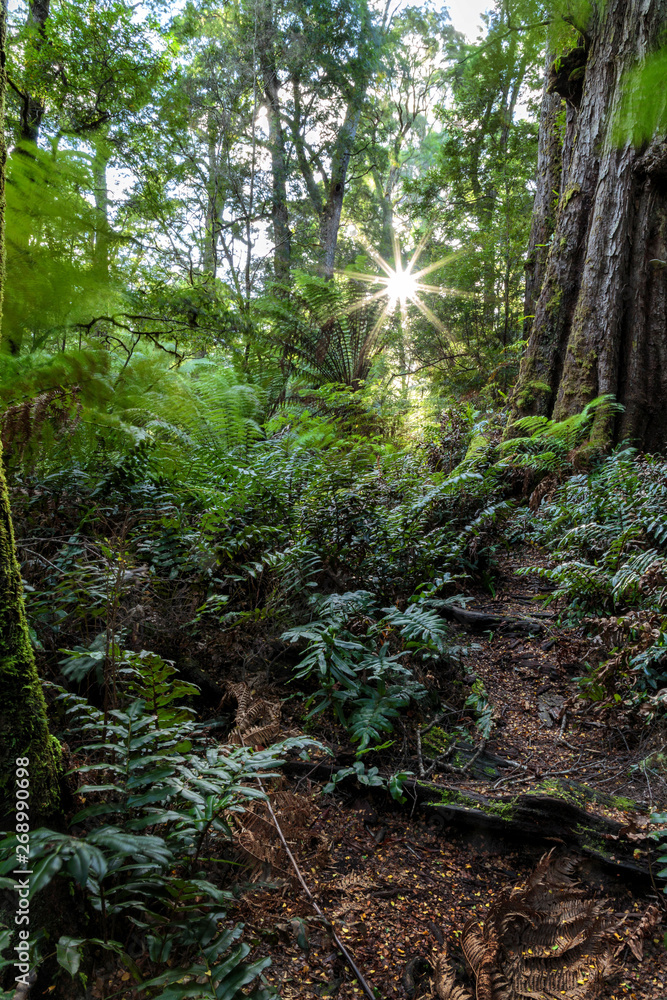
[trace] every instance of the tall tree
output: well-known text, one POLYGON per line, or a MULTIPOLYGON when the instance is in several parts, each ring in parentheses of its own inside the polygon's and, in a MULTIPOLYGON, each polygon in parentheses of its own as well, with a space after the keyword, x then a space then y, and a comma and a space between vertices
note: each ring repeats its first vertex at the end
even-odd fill
POLYGON ((463 294, 446 298, 437 309, 450 340, 433 337, 430 331, 418 340, 419 364, 441 364, 446 373, 463 358, 474 379, 484 375, 483 355, 488 354, 495 365, 496 351, 517 339, 522 329, 525 250, 530 226, 537 131, 531 110, 542 75, 544 32, 521 31, 524 21, 522 4, 516 0, 499 0, 493 13, 487 16, 488 30, 483 43, 462 46, 450 69, 452 97, 438 107, 442 136, 429 169, 409 184, 420 214, 430 225, 441 257, 450 257, 444 273, 447 285, 463 294))
POLYGON ((256 0, 244 14, 253 16, 258 27, 256 47, 268 124, 268 146, 271 158, 272 190, 272 218, 275 275, 284 280, 295 263, 295 247, 307 248, 301 256, 315 265, 327 279, 333 276, 342 211, 351 160, 354 154, 361 116, 377 65, 377 57, 385 38, 386 23, 373 14, 366 0, 342 0, 334 6, 321 0, 256 0))
MULTIPOLYGON (((16 761, 20 757, 30 761, 30 795, 32 814, 36 819, 53 813, 58 803, 58 772, 60 749, 56 740, 49 735, 45 702, 32 650, 24 606, 21 576, 16 556, 8 490, 3 468, 0 459, 0 688, 2 695, 0 702, 0 818, 5 818, 12 807, 16 761)), ((4 288, 4 187, 6 156, 4 134, 0 130, 0 310, 4 288)), ((2 0, 0 7, 0 120, 4 120, 4 101, 6 89, 6 3, 2 0)))
MULTIPOLYGON (((621 132, 622 118, 637 120, 647 99, 661 106, 655 120, 664 119, 665 86, 653 94, 643 94, 636 71, 653 58, 661 45, 667 16, 667 0, 602 0, 582 6, 572 18, 580 39, 550 65, 549 91, 559 93, 568 103, 572 142, 563 159, 557 217, 528 347, 514 395, 514 410, 517 415, 536 413, 562 418, 579 410, 592 398, 609 392, 625 407, 621 416, 599 412, 593 439, 603 444, 628 438, 650 449, 663 449, 667 441, 667 412, 663 404, 667 389, 667 284, 661 263, 667 256, 667 142, 661 127, 637 143, 631 129, 621 132)), ((548 171, 537 182, 547 183, 548 171)))
MULTIPOLYGON (((563 149, 564 143, 565 113, 570 122, 574 121, 570 105, 565 111, 563 98, 557 93, 552 92, 549 86, 549 70, 554 60, 554 53, 549 49, 546 60, 547 71, 544 82, 539 125, 536 192, 533 206, 529 248, 525 264, 524 335, 528 338, 534 316, 536 301, 542 286, 550 242, 553 236, 556 220, 556 211, 562 174, 563 155, 567 156, 567 151, 563 149)), ((572 132, 568 129, 568 138, 572 132)))
POLYGON ((20 101, 20 139, 25 142, 37 143, 45 108, 44 77, 49 58, 47 32, 46 28, 50 10, 50 0, 29 0, 26 22, 23 33, 25 46, 30 52, 30 57, 26 61, 31 68, 21 88, 10 78, 10 83, 20 101))
POLYGON ((416 7, 407 7, 394 17, 387 29, 379 66, 369 92, 369 98, 363 112, 359 139, 362 151, 355 165, 355 182, 350 192, 354 200, 348 208, 381 255, 389 260, 393 257, 395 229, 409 229, 412 222, 410 211, 412 199, 406 195, 404 182, 428 169, 441 138, 433 112, 435 107, 444 105, 449 91, 446 66, 457 50, 455 33, 446 10, 435 12, 416 7))

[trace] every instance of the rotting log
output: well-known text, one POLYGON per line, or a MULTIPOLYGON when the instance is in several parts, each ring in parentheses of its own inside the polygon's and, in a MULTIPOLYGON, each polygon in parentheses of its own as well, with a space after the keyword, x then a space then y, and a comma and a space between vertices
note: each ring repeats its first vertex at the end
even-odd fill
MULTIPOLYGON (((652 845, 648 832, 643 837, 634 830, 632 839, 626 834, 627 826, 617 820, 572 801, 567 792, 592 805, 613 803, 609 797, 585 786, 569 781, 562 797, 543 793, 537 789, 513 796, 503 795, 495 796, 419 780, 408 780, 402 788, 407 802, 404 807, 410 811, 418 808, 422 813, 434 817, 443 828, 453 827, 474 832, 482 832, 512 843, 522 842, 540 846, 545 850, 557 843, 578 851, 609 873, 651 882, 650 852, 652 845)), ((325 763, 287 762, 283 769, 287 775, 320 782, 328 781, 345 762, 335 760, 325 763)), ((512 763, 489 753, 488 765, 511 767, 512 763)), ((356 783, 353 775, 338 784, 339 788, 352 788, 356 783)), ((375 797, 386 794, 383 790, 363 788, 364 795, 375 797)), ((487 763, 482 755, 479 764, 487 763)))
POLYGON ((475 631, 479 632, 503 630, 526 632, 532 634, 537 634, 544 630, 545 624, 535 616, 501 615, 493 613, 476 611, 453 605, 444 605, 438 610, 441 615, 475 631))

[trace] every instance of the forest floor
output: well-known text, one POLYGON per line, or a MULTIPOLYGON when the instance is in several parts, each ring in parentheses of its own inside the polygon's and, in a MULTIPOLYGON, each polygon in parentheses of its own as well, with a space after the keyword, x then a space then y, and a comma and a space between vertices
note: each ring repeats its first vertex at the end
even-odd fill
MULTIPOLYGON (((284 1000, 331 998, 435 998, 433 972, 438 955, 446 945, 459 985, 475 996, 475 983, 461 948, 462 929, 471 918, 482 920, 505 895, 525 885, 542 856, 549 851, 577 862, 576 876, 588 899, 601 901, 619 921, 613 969, 598 992, 560 992, 568 1000, 598 996, 607 1000, 663 1000, 667 994, 667 957, 664 895, 652 840, 650 814, 667 807, 667 788, 657 772, 641 764, 661 748, 661 734, 617 705, 610 710, 583 698, 576 678, 585 673, 585 663, 601 661, 600 649, 583 628, 560 625, 555 604, 546 611, 534 598, 545 595, 538 578, 516 575, 517 568, 540 561, 535 551, 506 556, 500 566, 495 597, 470 590, 467 610, 505 619, 499 628, 471 633, 461 627, 458 641, 466 647, 463 682, 469 688, 481 678, 495 720, 488 740, 466 738, 471 712, 450 706, 428 732, 428 718, 410 713, 395 745, 372 759, 387 774, 404 767, 416 776, 405 788, 407 802, 400 807, 384 789, 365 789, 348 779, 330 796, 321 791, 331 772, 354 761, 354 748, 334 726, 322 733, 323 717, 317 719, 317 735, 333 752, 333 764, 323 756, 289 765, 270 796, 299 870, 320 911, 319 916, 296 874, 263 807, 237 817, 235 862, 247 866, 228 919, 241 922, 254 959, 270 956, 272 963, 264 975, 284 1000), (366 986, 355 976, 332 937, 332 926, 352 956, 366 986), (462 737, 453 753, 447 735, 458 728, 462 737)), ((245 679, 254 697, 282 703, 283 725, 293 731, 303 725, 303 703, 293 699, 293 689, 263 675, 245 679)), ((121 968, 92 989, 92 996, 136 996, 121 968)), ((212 866, 210 878, 219 878, 220 862, 212 866)))
MULTIPOLYGON (((510 627, 463 638, 472 647, 465 661, 467 684, 480 677, 494 709, 495 725, 479 756, 446 757, 425 780, 436 788, 416 796, 417 782, 402 809, 384 793, 366 793, 348 784, 335 796, 321 796, 321 767, 285 783, 275 811, 293 831, 302 823, 301 834, 288 835, 298 866, 320 908, 349 950, 375 997, 434 997, 431 968, 446 941, 461 984, 474 994, 474 984, 457 943, 467 919, 483 916, 496 899, 526 882, 541 856, 552 848, 578 861, 578 878, 592 898, 607 900, 612 911, 623 918, 614 970, 596 996, 661 1000, 667 995, 667 954, 658 917, 641 944, 624 945, 652 903, 663 913, 663 897, 651 855, 649 814, 667 805, 667 787, 641 763, 656 747, 657 735, 582 699, 575 680, 596 650, 581 629, 558 627, 557 612, 540 614, 537 634, 510 627), (518 801, 548 806, 522 824, 505 823, 510 805, 518 801), (587 837, 580 810, 597 823, 597 836, 587 837), (560 823, 570 809, 579 810, 569 827, 560 823)), ((342 1000, 363 995, 365 991, 337 950, 328 927, 314 911, 284 853, 273 851, 273 864, 256 867, 256 883, 247 887, 231 916, 244 922, 255 956, 271 955, 267 977, 285 999, 335 996, 342 1000)), ((514 573, 527 560, 518 553, 502 561, 495 598, 478 592, 467 608, 522 621, 531 616, 540 581, 514 573)), ((436 727, 418 749, 413 733, 403 743, 400 766, 428 772, 436 727)))

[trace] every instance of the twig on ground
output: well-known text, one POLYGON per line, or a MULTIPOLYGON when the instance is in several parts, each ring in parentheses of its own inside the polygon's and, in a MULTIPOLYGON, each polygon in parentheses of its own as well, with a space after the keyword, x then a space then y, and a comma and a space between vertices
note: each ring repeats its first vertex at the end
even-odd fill
POLYGON ((257 780, 259 787, 266 797, 267 809, 289 860, 311 906, 330 930, 332 937, 359 983, 362 990, 369 1000, 376 1000, 375 994, 369 986, 350 953, 340 938, 331 922, 321 909, 306 882, 296 860, 289 847, 261 778, 258 773, 257 780))
MULTIPOLYGON (((442 754, 436 758, 426 758, 430 763, 430 767, 419 776, 424 777, 429 777, 434 771, 438 767, 446 772, 460 775, 467 774, 470 770, 472 766, 483 752, 486 746, 486 740, 482 740, 479 746, 466 763, 460 767, 445 762, 452 757, 456 751, 460 749, 455 742, 442 754)), ((421 741, 418 739, 419 759, 421 768, 423 768, 423 760, 421 754, 421 741)))
POLYGON ((435 771, 436 767, 440 766, 447 770, 452 769, 452 766, 444 763, 452 757, 456 749, 455 742, 444 753, 435 758, 426 758, 430 763, 429 768, 423 772, 422 777, 428 777, 435 771))
POLYGON ((425 727, 419 731, 421 735, 426 735, 430 730, 444 721, 449 714, 458 714, 458 711, 445 703, 440 703, 445 705, 446 711, 437 716, 429 723, 425 727))
POLYGON ((407 733, 405 725, 402 718, 399 716, 399 721, 402 732, 402 748, 399 769, 402 769, 405 764, 407 760, 407 752, 408 748, 407 741, 407 733))
POLYGON ((625 736, 621 729, 618 727, 614 727, 616 732, 618 732, 622 739, 629 755, 631 752, 625 736))
MULTIPOLYGON (((371 1000, 376 1000, 375 996, 345 945, 341 940, 332 924, 321 909, 311 892, 287 843, 269 798, 267 795, 266 803, 268 810, 282 844, 300 883, 312 907, 330 929, 333 938, 358 981, 365 995, 371 1000)), ((258 777, 258 783, 262 785, 261 778, 258 777)))

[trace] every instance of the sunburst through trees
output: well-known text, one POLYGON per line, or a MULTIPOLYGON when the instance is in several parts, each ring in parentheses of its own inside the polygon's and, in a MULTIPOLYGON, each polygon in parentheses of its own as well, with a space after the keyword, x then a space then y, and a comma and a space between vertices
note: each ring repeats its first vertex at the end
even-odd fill
POLYGON ((361 243, 365 251, 383 273, 371 274, 347 268, 342 272, 344 276, 376 288, 372 293, 364 296, 356 303, 349 306, 347 311, 351 312, 373 301, 385 299, 384 306, 377 318, 374 333, 378 332, 389 316, 398 308, 403 328, 407 325, 409 304, 414 305, 422 314, 441 334, 448 335, 443 323, 421 297, 427 294, 443 295, 448 294, 462 295, 460 291, 444 286, 427 284, 423 279, 428 275, 440 269, 452 259, 452 255, 438 260, 418 270, 414 270, 426 244, 429 234, 424 235, 407 263, 403 267, 403 254, 397 233, 392 233, 394 262, 393 266, 380 255, 355 227, 354 235, 361 243))

